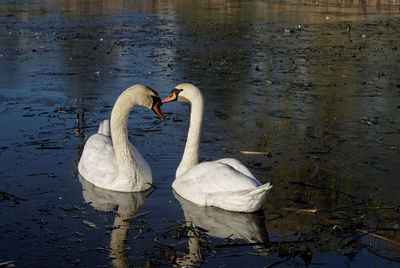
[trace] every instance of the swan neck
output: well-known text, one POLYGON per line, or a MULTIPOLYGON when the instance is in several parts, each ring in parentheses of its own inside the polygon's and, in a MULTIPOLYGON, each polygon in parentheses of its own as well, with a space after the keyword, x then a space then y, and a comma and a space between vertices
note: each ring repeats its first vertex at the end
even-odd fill
POLYGON ((123 93, 117 100, 115 104, 111 113, 111 118, 110 123, 111 133, 114 151, 117 162, 119 166, 129 167, 130 166, 135 165, 135 160, 132 155, 130 144, 128 136, 127 124, 130 112, 136 104, 131 98, 127 98, 123 93))
POLYGON ((190 115, 190 121, 187 139, 185 147, 183 156, 180 164, 177 170, 176 175, 177 177, 181 175, 193 167, 198 164, 199 152, 199 144, 200 140, 202 123, 203 115, 203 98, 200 92, 190 101, 191 110, 190 115))

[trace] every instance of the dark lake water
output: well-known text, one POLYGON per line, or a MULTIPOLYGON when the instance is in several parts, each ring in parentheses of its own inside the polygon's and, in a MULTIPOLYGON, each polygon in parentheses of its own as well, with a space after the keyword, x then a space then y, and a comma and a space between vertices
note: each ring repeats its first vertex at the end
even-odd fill
POLYGON ((400 259, 400 3, 388 0, 346 1, 109 1, 28 1, 4 1, 0 3, 0 112, 1 124, 0 147, 0 263, 11 261, 17 267, 145 267, 199 265, 206 267, 267 267, 305 266, 306 253, 313 256, 310 266, 337 267, 397 267, 400 259), (143 108, 135 108, 128 123, 130 141, 141 151, 153 170, 153 181, 157 188, 145 193, 115 193, 96 188, 79 177, 77 166, 83 146, 88 137, 96 132, 101 119, 108 118, 116 98, 127 87, 139 83, 152 87, 164 98, 174 86, 183 82, 192 82, 203 91, 206 109, 200 151, 202 161, 234 156, 246 164, 261 182, 272 182, 274 187, 262 212, 249 214, 198 207, 174 195, 171 185, 183 151, 189 119, 189 107, 178 103, 162 106, 168 119, 165 123, 143 108))

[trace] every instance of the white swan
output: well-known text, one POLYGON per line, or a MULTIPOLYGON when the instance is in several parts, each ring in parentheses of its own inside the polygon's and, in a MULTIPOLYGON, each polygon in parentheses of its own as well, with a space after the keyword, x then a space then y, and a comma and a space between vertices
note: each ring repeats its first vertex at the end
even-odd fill
POLYGON ((115 191, 128 192, 134 192, 143 191, 149 188, 152 182, 152 175, 151 170, 148 164, 135 147, 130 143, 128 138, 127 123, 130 111, 134 106, 139 105, 144 106, 152 110, 163 120, 166 120, 160 108, 162 104, 158 93, 148 87, 141 85, 134 85, 123 92, 117 100, 112 110, 110 120, 104 120, 100 125, 98 132, 90 137, 87 141, 85 145, 79 162, 78 169, 83 178, 95 185, 102 188, 115 191))
POLYGON ((182 197, 198 205, 218 207, 227 210, 241 212, 253 212, 259 210, 264 203, 268 193, 273 186, 269 183, 262 185, 241 162, 232 158, 226 158, 214 161, 198 163, 199 145, 203 113, 203 98, 199 89, 191 84, 185 83, 177 86, 173 89, 169 97, 163 100, 163 103, 172 101, 189 102, 191 106, 190 123, 188 134, 183 156, 176 173, 176 178, 171 187, 182 197))

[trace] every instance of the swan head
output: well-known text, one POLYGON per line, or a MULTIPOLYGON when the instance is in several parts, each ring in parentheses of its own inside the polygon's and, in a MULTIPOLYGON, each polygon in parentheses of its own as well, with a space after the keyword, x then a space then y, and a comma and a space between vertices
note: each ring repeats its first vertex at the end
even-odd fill
POLYGON ((129 88, 122 94, 126 94, 128 98, 129 99, 137 105, 143 106, 151 110, 161 119, 165 121, 167 119, 166 118, 161 109, 162 103, 161 99, 158 93, 154 90, 146 86, 137 84, 129 88))
POLYGON ((170 96, 161 101, 164 103, 173 101, 184 102, 190 102, 196 98, 200 96, 201 98, 201 93, 199 89, 195 86, 192 84, 187 83, 183 83, 178 85, 171 91, 170 96))

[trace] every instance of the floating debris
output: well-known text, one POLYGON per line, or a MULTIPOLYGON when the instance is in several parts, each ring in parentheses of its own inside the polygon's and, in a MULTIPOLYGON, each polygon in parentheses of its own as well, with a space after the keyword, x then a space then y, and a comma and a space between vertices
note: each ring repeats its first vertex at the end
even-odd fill
POLYGON ((250 155, 271 155, 271 153, 269 152, 253 151, 240 151, 240 153, 250 155))
POLYGON ((92 228, 97 228, 97 226, 93 223, 86 220, 82 220, 82 223, 92 228))
POLYGON ((1 262, 0 265, 1 268, 15 268, 16 266, 14 264, 14 260, 11 261, 1 262))

